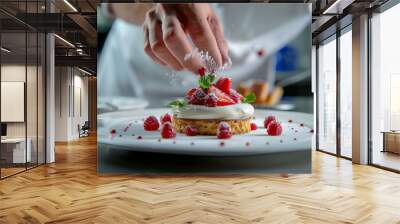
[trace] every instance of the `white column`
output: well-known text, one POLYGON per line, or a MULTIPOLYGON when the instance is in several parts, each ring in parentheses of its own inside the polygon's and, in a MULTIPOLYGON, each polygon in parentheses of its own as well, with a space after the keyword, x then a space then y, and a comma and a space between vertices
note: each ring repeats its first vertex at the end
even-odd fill
POLYGON ((54 34, 47 34, 46 39, 46 64, 47 62, 46 69, 46 88, 47 86, 46 93, 46 133, 46 163, 51 163, 55 161, 55 147, 54 143, 55 125, 55 51, 54 34))
POLYGON ((354 163, 363 164, 368 164, 368 38, 368 15, 361 15, 360 17, 353 19, 352 28, 352 70, 353 75, 352 84, 352 93, 353 97, 352 104, 352 159, 354 163))

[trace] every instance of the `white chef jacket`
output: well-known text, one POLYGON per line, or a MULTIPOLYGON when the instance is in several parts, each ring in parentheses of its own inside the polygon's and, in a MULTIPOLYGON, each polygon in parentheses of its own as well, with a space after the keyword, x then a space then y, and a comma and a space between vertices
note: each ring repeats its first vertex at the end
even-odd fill
MULTIPOLYGON (((268 81, 268 77, 274 77, 274 64, 271 55, 298 36, 305 28, 311 24, 311 4, 298 4, 230 3, 220 3, 211 5, 220 17, 223 26, 224 34, 229 46, 230 56, 232 60, 232 67, 223 74, 231 77, 235 83, 250 78, 263 79, 268 81), (265 53, 261 58, 256 52, 261 48, 265 53)), ((98 92, 99 97, 120 96, 127 96, 144 97, 155 94, 161 96, 182 96, 187 89, 197 85, 198 77, 187 71, 179 72, 175 74, 172 70, 159 65, 150 59, 143 50, 144 41, 142 27, 128 23, 120 19, 116 19, 107 38, 101 54, 98 66, 98 92)))

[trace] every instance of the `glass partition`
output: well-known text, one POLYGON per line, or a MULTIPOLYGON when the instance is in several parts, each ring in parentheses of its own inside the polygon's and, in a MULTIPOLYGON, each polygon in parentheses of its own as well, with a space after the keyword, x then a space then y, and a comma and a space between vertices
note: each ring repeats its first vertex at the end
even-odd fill
POLYGON ((1 33, 1 43, 2 49, 7 49, 7 51, 2 50, 1 65, 1 104, 0 108, 1 112, 2 134, 1 145, 1 155, 2 163, 1 169, 2 178, 26 170, 26 163, 31 161, 30 141, 27 145, 26 100, 26 93, 27 87, 26 83, 27 77, 27 68, 26 64, 27 58, 26 43, 27 39, 26 32, 13 32, 11 33, 1 33))
POLYGON ((351 26, 349 26, 340 37, 340 146, 340 155, 349 158, 353 157, 352 156, 352 35, 351 26))
MULTIPOLYGON (((45 80, 45 63, 46 57, 45 46, 46 42, 45 35, 31 26, 29 26, 7 14, 0 12, 0 19, 10 21, 12 21, 20 26, 5 26, 0 20, 0 45, 1 49, 0 64, 0 103, 1 138, 0 151, 0 177, 1 179, 37 166, 37 165, 45 163, 45 95, 46 91, 45 80)), ((18 1, 17 13, 37 13, 43 11, 43 1, 30 1, 27 6, 27 1, 18 1)), ((11 2, 0 2, 0 7, 7 6, 11 2)))
POLYGON ((327 152, 336 154, 336 129, 337 131, 336 122, 336 73, 336 36, 333 36, 324 43, 320 44, 318 48, 318 87, 318 134, 318 149, 327 152))
POLYGON ((372 145, 371 144, 370 159, 372 164, 395 170, 400 171, 400 102, 399 98, 400 92, 400 66, 398 54, 400 51, 400 43, 399 45, 400 33, 398 27, 398 21, 400 21, 400 6, 399 4, 379 14, 374 15, 371 19, 372 61, 371 81, 370 118, 372 124, 370 128, 372 145))

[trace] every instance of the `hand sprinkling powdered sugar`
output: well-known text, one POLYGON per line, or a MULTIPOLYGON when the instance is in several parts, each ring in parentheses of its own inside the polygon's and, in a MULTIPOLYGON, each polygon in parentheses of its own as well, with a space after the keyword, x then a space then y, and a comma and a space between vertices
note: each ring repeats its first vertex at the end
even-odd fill
POLYGON ((201 67, 205 67, 210 72, 216 72, 227 68, 230 64, 230 60, 228 54, 228 46, 224 36, 222 25, 219 18, 210 5, 205 3, 181 4, 169 4, 157 3, 147 11, 143 25, 144 41, 144 50, 149 57, 155 62, 161 65, 171 68, 176 71, 188 70, 196 74, 201 67), (196 48, 201 49, 200 53, 196 48))
POLYGON ((211 57, 207 51, 199 51, 199 49, 198 48, 194 48, 191 52, 185 55, 184 60, 185 61, 190 60, 188 59, 196 58, 196 57, 200 59, 206 70, 206 73, 218 73, 230 68, 232 64, 232 62, 229 57, 228 60, 228 61, 221 66, 217 65, 217 64, 213 58, 211 57))

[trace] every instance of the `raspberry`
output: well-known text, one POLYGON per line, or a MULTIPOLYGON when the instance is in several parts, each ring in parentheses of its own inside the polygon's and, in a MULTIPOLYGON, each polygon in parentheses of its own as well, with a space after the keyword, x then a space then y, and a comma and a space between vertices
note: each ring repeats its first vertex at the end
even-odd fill
POLYGON ((282 128, 281 124, 276 121, 272 121, 268 126, 268 127, 267 131, 268 135, 273 136, 278 136, 282 134, 282 128))
POLYGON ((243 96, 236 91, 237 90, 231 89, 229 93, 230 98, 236 103, 240 103, 243 99, 243 96))
POLYGON ((264 127, 267 128, 268 128, 268 126, 272 121, 276 121, 276 120, 275 116, 269 115, 271 116, 267 116, 264 121, 264 127))
POLYGON ((232 81, 231 78, 227 77, 222 77, 217 81, 216 86, 216 87, 225 93, 229 94, 231 89, 231 85, 232 81))
POLYGON ((257 125, 255 123, 252 123, 250 124, 251 130, 257 130, 257 125))
POLYGON ((198 72, 200 76, 204 76, 206 71, 207 70, 203 67, 199 69, 198 68, 198 72))
POLYGON ((144 122, 144 130, 149 131, 155 131, 159 129, 159 123, 156 117, 154 116, 150 116, 146 118, 144 122))
POLYGON ((197 130, 196 128, 191 126, 187 126, 185 130, 185 134, 188 136, 196 136, 197 134, 197 130))
POLYGON ((206 95, 205 94, 203 90, 199 88, 197 90, 196 88, 196 92, 195 90, 193 94, 190 98, 189 101, 190 104, 200 105, 203 105, 204 103, 204 99, 206 95))
POLYGON ((193 88, 189 90, 186 94, 186 97, 189 101, 193 95, 198 88, 193 88))
POLYGON ((217 97, 213 94, 208 94, 204 99, 204 105, 208 107, 216 107, 218 102, 218 101, 217 97))
POLYGON ((164 124, 166 122, 172 122, 172 120, 171 116, 167 113, 165 114, 164 115, 160 117, 161 124, 164 124))
POLYGON ((219 122, 217 133, 217 137, 220 139, 226 139, 231 137, 232 135, 231 128, 229 124, 225 122, 221 122, 220 124, 219 122))
POLYGON ((173 125, 169 122, 167 122, 162 125, 161 134, 162 138, 174 138, 176 137, 176 133, 172 126, 173 125))

